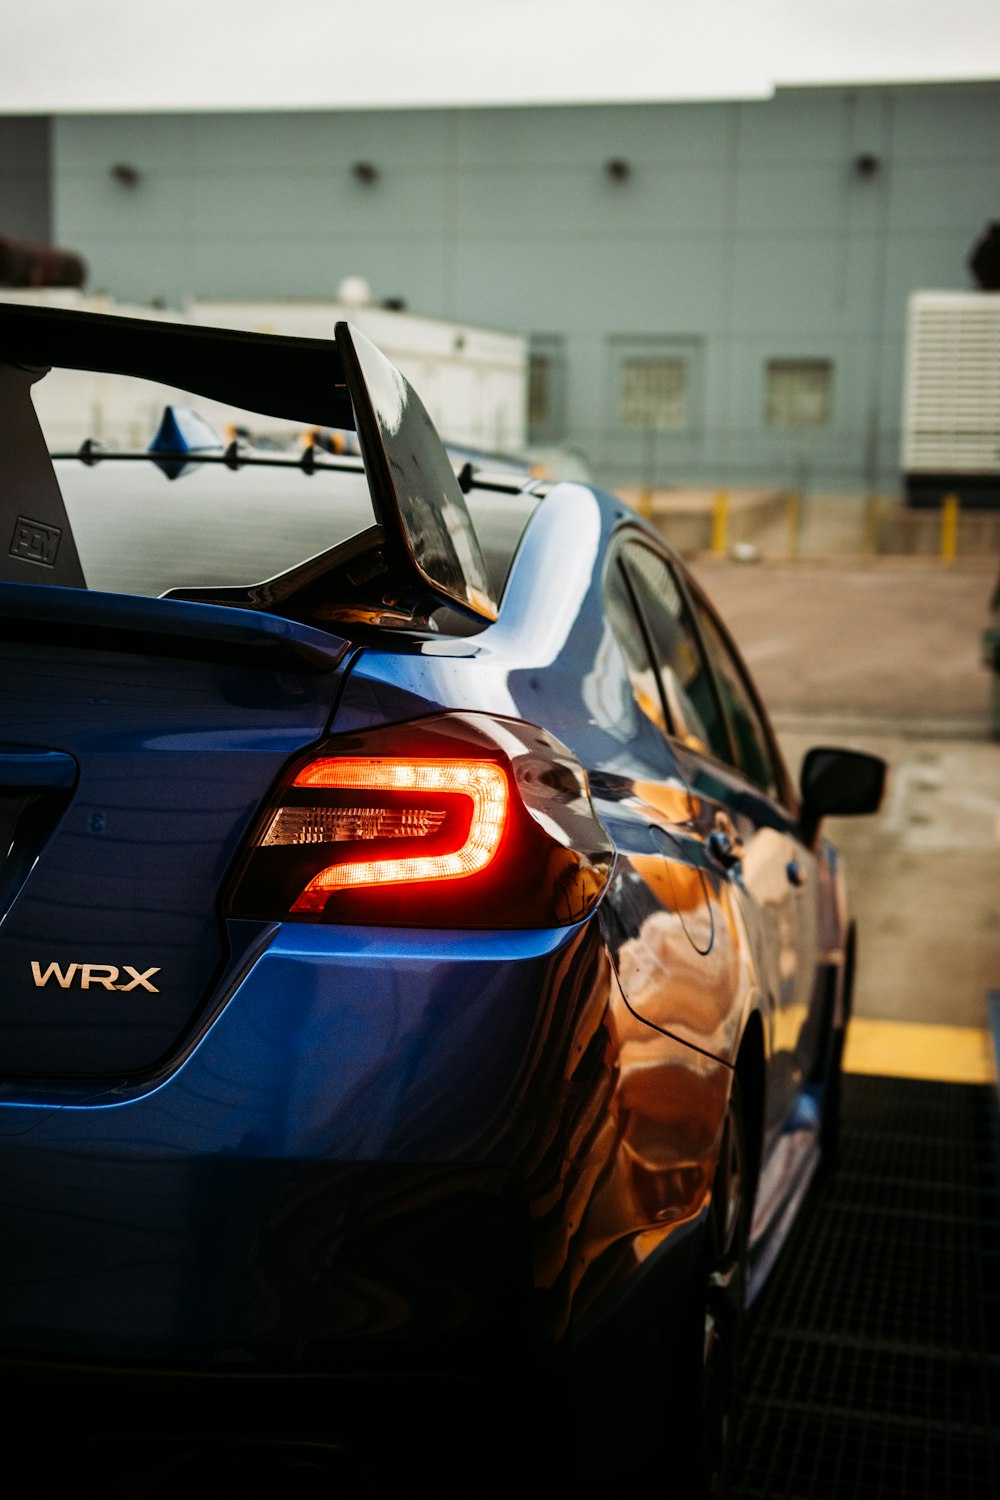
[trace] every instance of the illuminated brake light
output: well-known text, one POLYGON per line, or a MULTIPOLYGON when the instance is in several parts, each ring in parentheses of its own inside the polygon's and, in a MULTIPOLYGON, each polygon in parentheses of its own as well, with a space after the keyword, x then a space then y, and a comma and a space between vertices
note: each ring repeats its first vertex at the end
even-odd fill
MULTIPOLYGON (((486 868, 498 851, 508 817, 508 779, 501 766, 485 761, 449 761, 320 757, 302 769, 292 782, 294 788, 380 794, 425 794, 429 805, 439 796, 468 798, 472 805, 468 830, 461 847, 450 851, 349 860, 320 870, 308 883, 291 907, 293 913, 321 912, 332 893, 365 886, 445 880, 465 877, 486 868)), ((279 808, 264 838, 269 843, 317 843, 372 839, 429 837, 437 831, 445 817, 439 806, 388 807, 356 797, 350 807, 279 808)))
POLYGON ((419 928, 425 930, 562 926, 584 920, 601 898, 613 869, 614 849, 592 803, 586 773, 571 751, 535 725, 470 711, 452 711, 405 722, 374 726, 333 737, 287 767, 247 841, 225 899, 228 916, 252 920, 419 928))

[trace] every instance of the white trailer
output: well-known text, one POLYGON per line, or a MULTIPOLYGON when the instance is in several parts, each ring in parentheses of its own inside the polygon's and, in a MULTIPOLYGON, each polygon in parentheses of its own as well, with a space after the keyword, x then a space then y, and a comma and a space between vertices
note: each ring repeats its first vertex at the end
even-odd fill
MULTIPOLYGON (((155 432, 166 404, 195 401, 189 394, 158 384, 91 372, 57 369, 44 376, 33 388, 33 402, 50 448, 61 450, 77 449, 87 438, 116 447, 145 447, 155 432)), ((54 307, 67 307, 81 311, 164 321, 189 321, 182 315, 142 305, 121 304, 105 294, 92 294, 70 288, 28 290, 0 288, 0 301, 54 307)), ((207 420, 225 423, 230 415, 225 407, 207 411, 208 404, 197 398, 207 420)))
POLYGON ((347 301, 261 301, 229 299, 193 299, 186 304, 187 316, 203 325, 295 336, 332 339, 337 321, 350 321, 378 347, 414 385, 443 439, 453 445, 496 453, 523 452, 526 442, 528 343, 524 336, 347 301))
POLYGON ((946 495, 956 494, 964 507, 1000 507, 1000 292, 921 292, 913 293, 909 299, 903 400, 901 465, 907 500, 912 506, 939 506, 946 495))
MULTIPOLYGON (((336 302, 191 301, 182 312, 119 303, 107 296, 63 288, 29 291, 0 289, 0 301, 70 307, 85 311, 316 338, 333 338, 335 322, 346 318, 368 336, 410 378, 444 439, 456 446, 491 452, 522 452, 525 446, 528 366, 527 340, 522 336, 380 308, 336 302)), ((89 438, 115 447, 145 447, 155 432, 166 403, 193 404, 224 440, 239 428, 259 442, 296 446, 305 439, 302 429, 294 423, 245 412, 167 387, 100 374, 57 369, 35 386, 34 399, 44 431, 54 447, 72 450, 89 438)))

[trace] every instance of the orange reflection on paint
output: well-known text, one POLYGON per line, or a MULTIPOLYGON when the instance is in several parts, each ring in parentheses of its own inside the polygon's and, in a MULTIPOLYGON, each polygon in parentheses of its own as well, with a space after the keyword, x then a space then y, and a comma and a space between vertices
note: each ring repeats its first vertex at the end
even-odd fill
POLYGON ((626 1247, 628 1265, 638 1264, 683 1223, 697 1217, 708 1201, 732 1074, 726 1066, 643 1023, 616 987, 612 993, 610 1009, 619 1043, 620 1072, 613 1105, 618 1122, 617 1150, 593 1193, 578 1250, 595 1270, 600 1263, 618 1265, 626 1247))
POLYGON ((675 784, 652 781, 636 781, 633 785, 637 797, 641 798, 648 807, 653 809, 667 821, 677 824, 686 824, 697 821, 700 814, 700 800, 685 787, 675 784))

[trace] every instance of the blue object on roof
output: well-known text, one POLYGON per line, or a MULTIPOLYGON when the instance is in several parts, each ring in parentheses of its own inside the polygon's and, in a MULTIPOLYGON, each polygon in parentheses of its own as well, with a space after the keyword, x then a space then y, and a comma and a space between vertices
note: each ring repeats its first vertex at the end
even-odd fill
POLYGON ((177 455, 223 451, 223 441, 207 421, 193 408, 183 405, 167 404, 164 409, 159 426, 146 450, 151 454, 164 456, 153 460, 169 478, 174 479, 193 468, 193 463, 177 463, 177 455))

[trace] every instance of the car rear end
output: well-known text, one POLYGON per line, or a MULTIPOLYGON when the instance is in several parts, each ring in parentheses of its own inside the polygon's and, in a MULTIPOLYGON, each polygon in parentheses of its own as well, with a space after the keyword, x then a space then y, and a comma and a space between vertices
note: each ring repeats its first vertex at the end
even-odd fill
MULTIPOLYGON (((609 1082, 602 1060, 580 1049, 610 979, 597 930, 586 921, 596 878, 549 839, 527 808, 571 816, 581 793, 553 743, 488 715, 427 712, 404 725, 357 727, 371 697, 350 687, 356 652, 297 627, 273 664, 245 660, 229 640, 191 656, 127 607, 132 634, 123 642, 107 621, 127 608, 88 594, 94 619, 74 600, 61 642, 51 638, 52 599, 44 639, 4 643, 7 727, 30 723, 32 744, 9 749, 3 764, 23 879, 7 896, 0 946, 5 981, 0 1308, 4 1353, 25 1432, 48 1426, 58 1393, 64 1438, 128 1460, 138 1439, 173 1456, 176 1434, 241 1464, 249 1441, 301 1455, 379 1454, 378 1427, 387 1414, 410 1455, 423 1449, 443 1412, 466 1435, 494 1433, 505 1403, 522 1392, 539 1334, 529 1188, 544 1189, 558 1221, 565 1198, 564 1164, 573 1130, 591 1131, 609 1082), (342 885, 369 859, 444 862, 479 840, 498 792, 515 809, 501 866, 422 882, 419 870, 386 887, 342 885), (428 788, 415 773, 445 766, 462 780, 428 788), (331 703, 344 704, 353 730, 339 735, 331 703), (340 834, 334 866, 322 833, 340 834), (357 786, 359 764, 383 782, 357 786), (464 788, 481 782, 483 814, 464 788)), ((142 601, 142 612, 226 616, 214 606, 142 601)))
MULTIPOLYGON (((0 875, 0 1054, 0 1340, 26 1442, 57 1426, 58 1453, 119 1454, 125 1475, 138 1439, 171 1445, 181 1430, 201 1453, 283 1441, 295 1463, 318 1442, 338 1449, 391 1413, 394 1431, 425 1442, 436 1416, 463 1411, 467 1430, 489 1426, 537 1337, 528 1178, 560 1197, 565 1140, 536 1138, 542 1098, 562 1099, 580 1068, 579 1033, 608 979, 606 955, 588 917, 603 888, 609 857, 577 766, 552 737, 500 715, 447 708, 403 630, 396 693, 350 689, 373 627, 316 623, 219 599, 262 576, 260 551, 284 568, 353 538, 368 491, 361 465, 331 461, 322 479, 293 457, 219 500, 239 463, 164 466, 89 449, 56 465, 81 579, 24 581, 25 527, 15 580, 0 584, 0 800, 7 851, 0 875)), ((556 1121, 563 1132, 592 1128, 576 1101, 556 1121)), ((518 529, 509 527, 494 568, 507 563, 518 529)), ((607 1084, 600 1067, 587 1085, 588 1104, 607 1084)), ((53 546, 51 515, 30 545, 53 546)))

